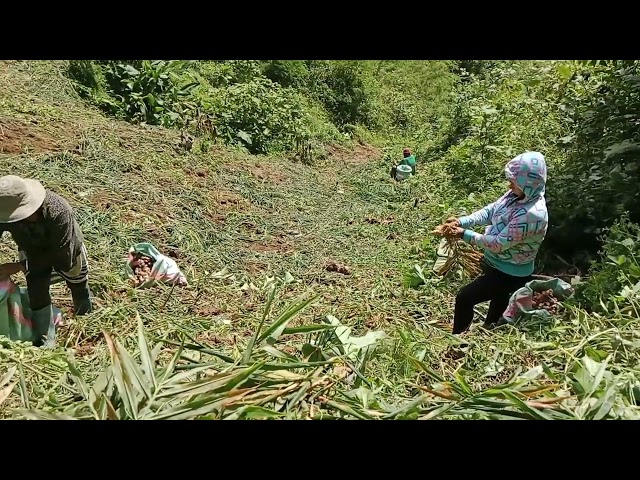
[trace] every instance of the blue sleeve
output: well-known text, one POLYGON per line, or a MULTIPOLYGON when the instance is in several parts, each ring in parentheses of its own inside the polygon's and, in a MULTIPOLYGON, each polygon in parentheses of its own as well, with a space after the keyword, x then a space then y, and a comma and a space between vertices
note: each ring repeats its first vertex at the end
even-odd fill
POLYGON ((525 241, 526 234, 525 233, 526 229, 522 228, 526 223, 526 216, 514 216, 510 222, 496 235, 486 235, 477 233, 471 230, 465 230, 463 234, 463 240, 471 245, 475 245, 480 248, 489 250, 494 253, 500 253, 506 251, 515 245, 525 241))
POLYGON ((460 227, 465 228, 470 228, 477 225, 487 225, 490 223, 494 210, 495 206, 495 202, 486 206, 480 210, 470 215, 459 218, 460 227))

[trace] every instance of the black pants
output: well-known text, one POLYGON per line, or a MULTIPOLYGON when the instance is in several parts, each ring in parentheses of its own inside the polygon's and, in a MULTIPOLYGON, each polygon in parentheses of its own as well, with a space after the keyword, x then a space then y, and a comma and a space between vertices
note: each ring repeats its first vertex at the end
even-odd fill
POLYGON ((471 324, 474 312, 473 307, 477 304, 487 301, 491 301, 485 323, 489 325, 496 323, 501 317, 507 307, 511 294, 523 286, 533 278, 531 276, 523 277, 515 277, 499 271, 483 261, 482 267, 484 274, 477 278, 472 282, 461 289, 456 298, 455 307, 453 333, 458 334, 464 332, 471 324))
MULTIPOLYGON (((88 280, 88 260, 86 248, 82 246, 81 251, 69 272, 63 272, 55 269, 51 266, 39 266, 36 268, 30 268, 26 275, 26 279, 30 305, 32 310, 38 310, 46 307, 51 304, 50 285, 64 280, 71 291, 74 300, 74 304, 87 296, 88 280)), ((19 256, 20 260, 28 260, 26 253, 20 251, 19 256)))
MULTIPOLYGON (((52 303, 50 293, 51 277, 51 269, 45 269, 34 272, 29 272, 26 276, 30 307, 33 310, 39 310, 48 306, 52 303)), ((79 283, 65 282, 70 289, 74 303, 85 294, 88 286, 88 279, 79 283)))

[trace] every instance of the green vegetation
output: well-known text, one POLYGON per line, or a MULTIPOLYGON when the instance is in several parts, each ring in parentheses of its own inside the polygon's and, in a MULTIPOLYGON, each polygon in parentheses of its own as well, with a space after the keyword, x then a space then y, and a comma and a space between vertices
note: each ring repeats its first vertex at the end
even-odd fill
MULTIPOLYGON (((72 318, 70 297, 61 286, 53 287, 54 301, 66 311, 66 325, 58 330, 59 349, 47 351, 5 341, 0 344, 0 413, 7 418, 356 418, 360 419, 453 418, 598 419, 638 418, 640 389, 638 293, 640 289, 638 183, 632 180, 638 169, 638 62, 613 61, 253 61, 177 62, 124 60, 104 62, 1 62, 0 67, 0 155, 8 173, 37 178, 68 198, 76 210, 88 243, 97 308, 88 318, 72 318), (538 266, 544 273, 574 276, 579 289, 561 317, 483 330, 478 324, 460 338, 450 334, 454 294, 468 280, 460 270, 443 279, 430 272, 438 241, 428 233, 447 216, 467 213, 493 200, 505 190, 502 169, 506 160, 528 148, 544 152, 551 176, 547 192, 551 226, 538 266), (131 289, 124 275, 124 256, 129 245, 148 240, 176 260, 191 282, 187 288, 131 289), (388 170, 406 145, 418 154, 418 175, 400 184, 390 181, 388 170), (350 275, 326 271, 328 261, 347 265, 350 275), (196 138, 192 149, 180 145, 182 131, 196 138)), ((0 261, 14 259, 14 245, 0 242, 0 261)))

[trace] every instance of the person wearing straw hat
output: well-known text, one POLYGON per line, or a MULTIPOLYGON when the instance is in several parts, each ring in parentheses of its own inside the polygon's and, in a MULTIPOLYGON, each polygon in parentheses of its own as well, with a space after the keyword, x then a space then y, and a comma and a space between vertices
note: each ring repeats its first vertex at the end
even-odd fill
POLYGON ((76 220, 72 209, 65 199, 53 192, 48 190, 37 180, 27 179, 12 175, 0 177, 0 238, 5 231, 10 233, 19 250, 19 262, 0 264, 0 280, 21 272, 25 273, 30 306, 32 311, 32 323, 34 334, 34 346, 54 347, 55 343, 55 332, 53 313, 49 286, 64 279, 71 291, 76 315, 83 315, 92 312, 91 296, 88 285, 88 274, 87 255, 81 230, 76 220))

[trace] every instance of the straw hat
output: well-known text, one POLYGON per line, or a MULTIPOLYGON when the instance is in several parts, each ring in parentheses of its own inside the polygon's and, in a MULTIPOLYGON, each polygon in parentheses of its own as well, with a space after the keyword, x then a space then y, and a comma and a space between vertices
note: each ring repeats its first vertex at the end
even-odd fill
POLYGON ((39 181, 30 179, 25 179, 12 175, 0 177, 0 223, 14 223, 26 219, 34 213, 42 206, 46 193, 45 189, 39 181))

